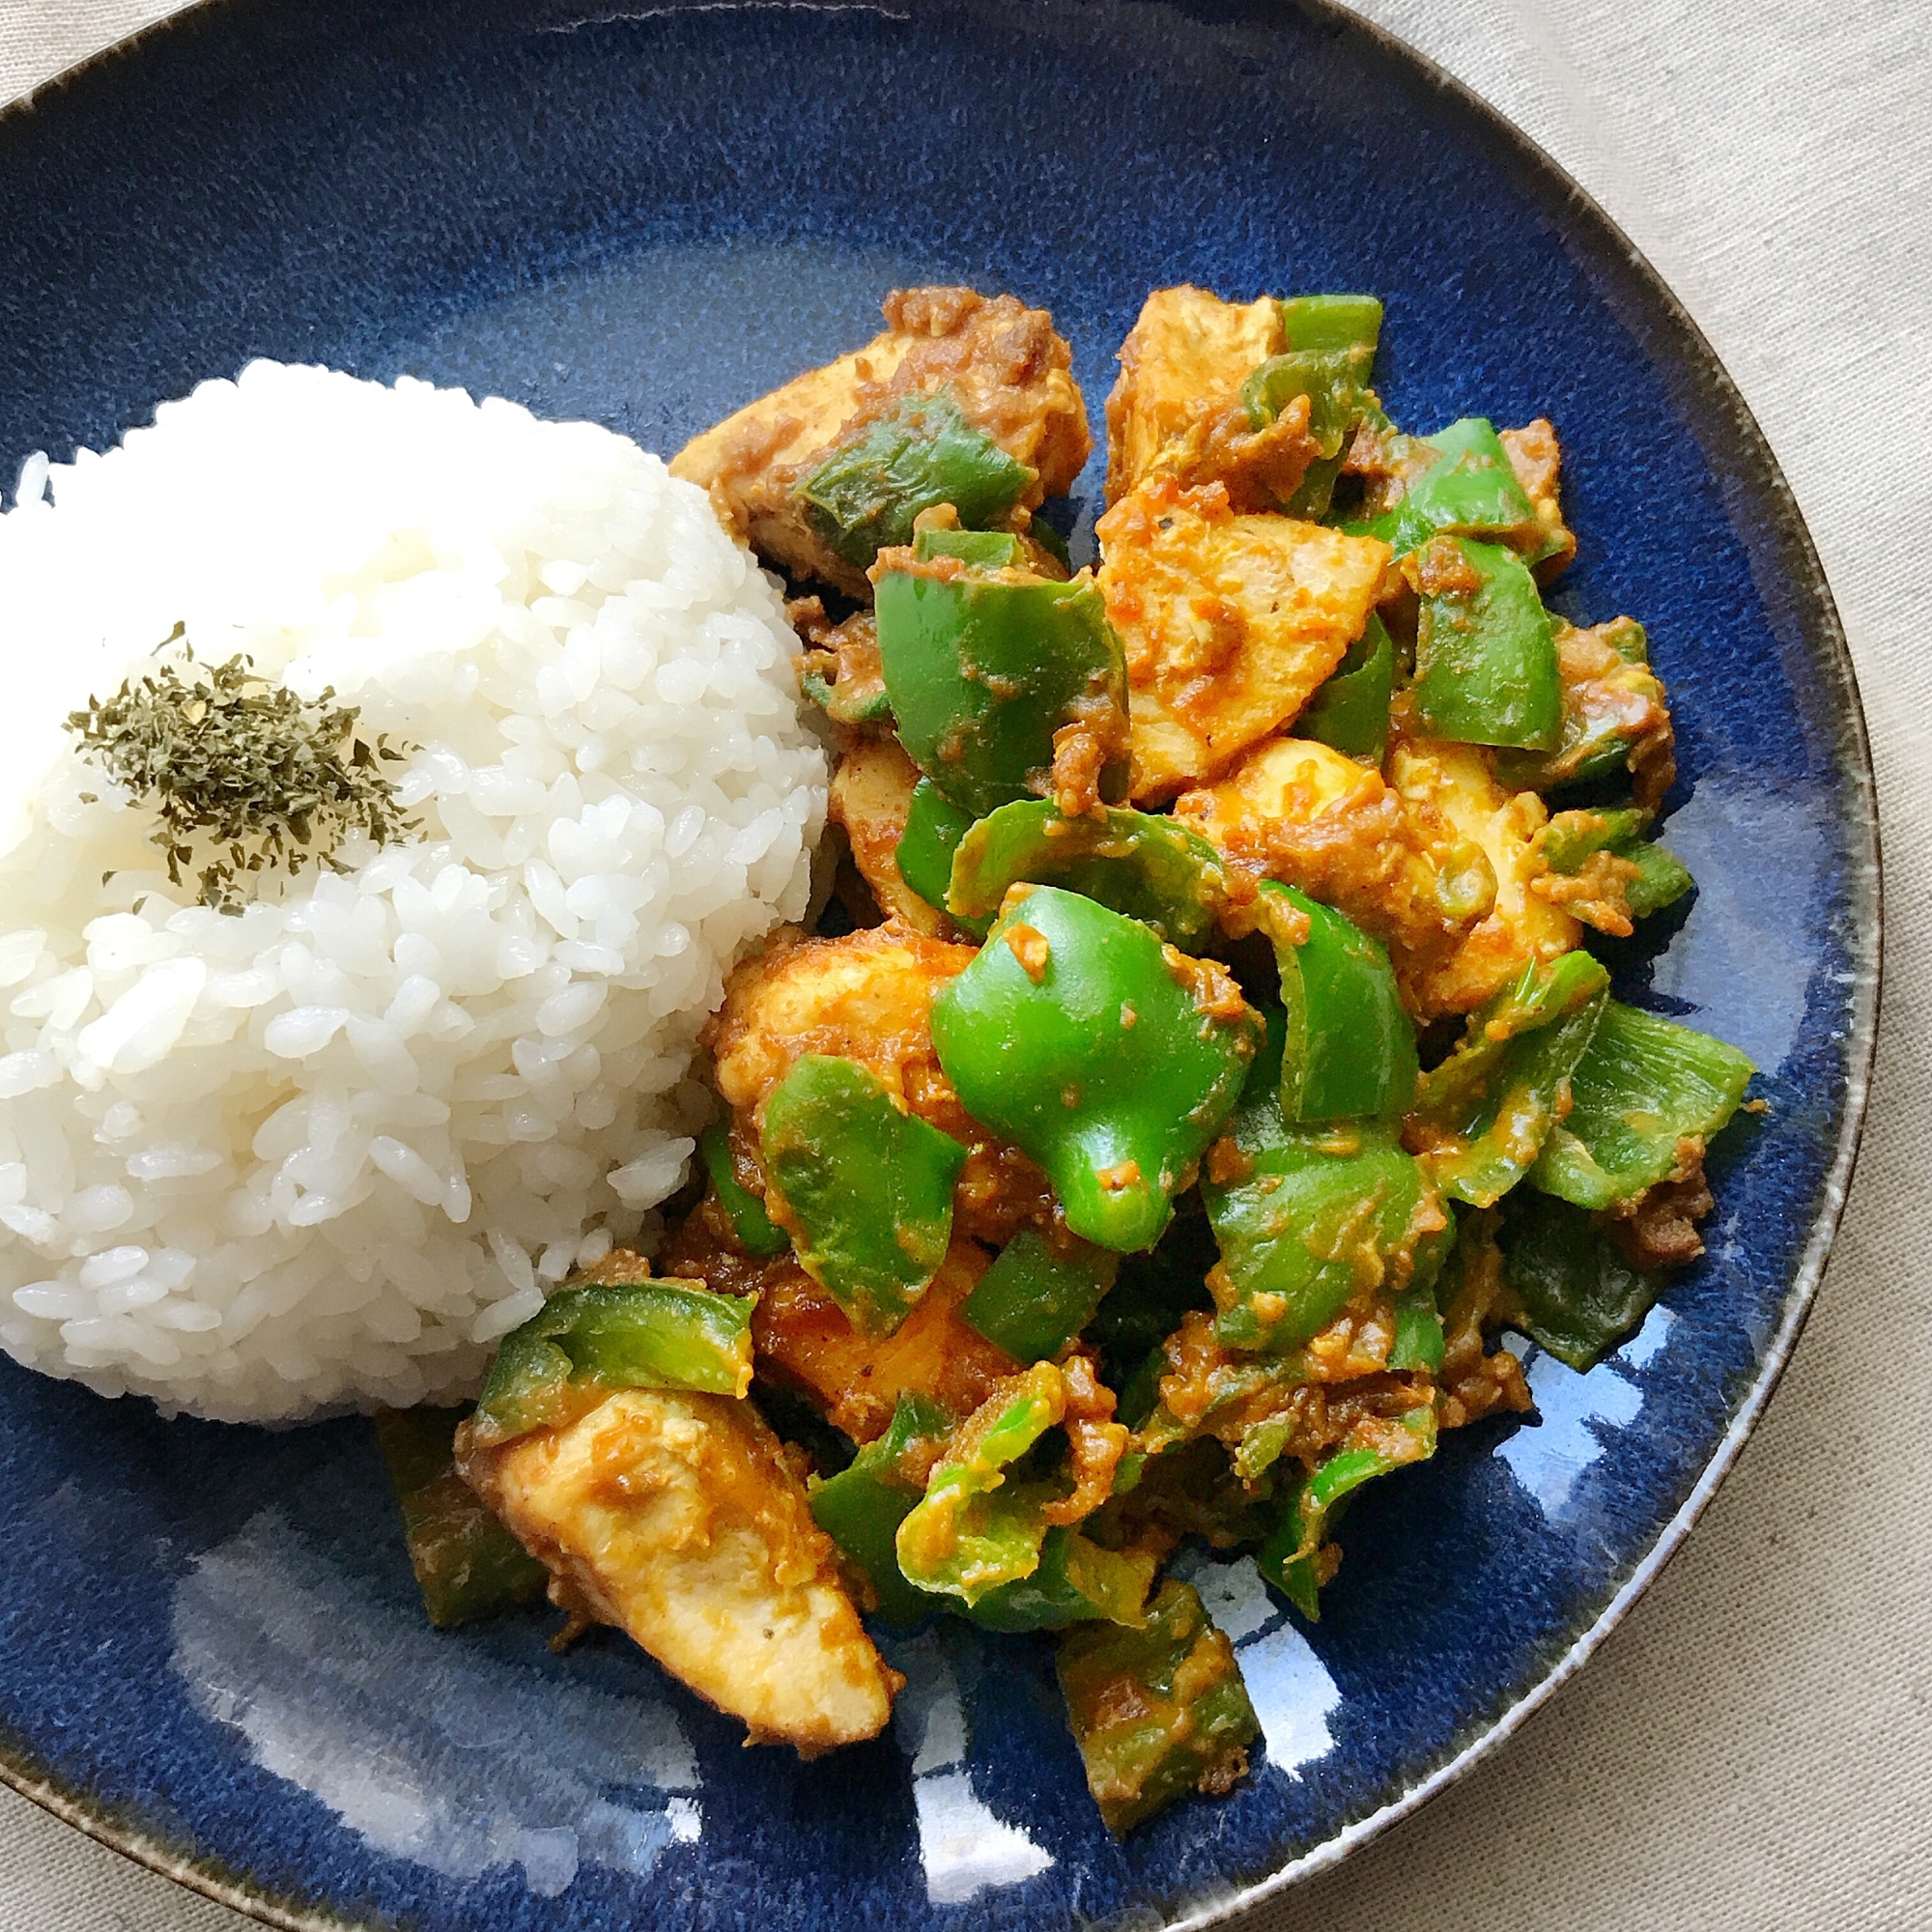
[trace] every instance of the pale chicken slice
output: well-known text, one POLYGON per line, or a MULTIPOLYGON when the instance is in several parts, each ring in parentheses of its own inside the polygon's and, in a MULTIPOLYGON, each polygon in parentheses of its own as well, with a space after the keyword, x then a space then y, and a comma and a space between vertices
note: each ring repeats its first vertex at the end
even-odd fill
POLYGON ((787 1742, 808 1755, 879 1734, 900 1681, 879 1658, 839 1580, 832 1543, 813 1523, 802 1483, 785 1461, 779 1440, 751 1405, 726 1396, 634 1389, 617 1392, 573 1424, 462 1454, 461 1472, 528 1551, 552 1571, 551 1600, 574 1614, 620 1629, 701 1697, 747 1723, 753 1742, 787 1742))
POLYGON ((950 927, 945 916, 905 884, 896 857, 898 840, 904 832, 913 790, 922 776, 895 739, 847 733, 841 742, 829 794, 829 819, 845 829, 855 866, 885 914, 895 917, 923 936, 937 938, 950 927))
POLYGON ((787 1255, 773 1263, 764 1275, 752 1323, 760 1374, 772 1374, 805 1393, 835 1426, 863 1444, 886 1432, 901 1392, 925 1395, 958 1417, 980 1406, 995 1384, 1018 1372, 1020 1365, 970 1326, 956 1311, 989 1265, 991 1257, 973 1241, 956 1237, 937 1274, 900 1325, 889 1336, 866 1336, 855 1330, 838 1303, 787 1255))
POLYGON ((1363 633, 1391 554, 1382 541, 1279 516, 1235 514, 1221 486, 1183 491, 1170 478, 1157 478, 1122 499, 1095 526, 1105 555, 1098 579, 1111 621, 1124 647, 1130 691, 1131 792, 1137 802, 1158 801, 1222 773, 1244 751, 1291 722, 1363 633))
POLYGON ((969 289, 938 287, 893 292, 882 306, 888 328, 862 349, 796 378, 687 443, 670 464, 671 473, 707 489, 723 522, 763 557, 796 575, 814 578, 868 603, 871 591, 863 569, 837 554, 811 526, 794 489, 832 450, 891 412, 904 398, 947 393, 971 424, 1036 475, 1018 501, 1024 512, 1068 491, 1093 448, 1083 399, 1070 372, 1071 352, 1044 310, 1031 309, 1009 295, 987 298, 969 289))
POLYGON ((1536 836, 1548 822, 1548 809, 1534 792, 1510 793, 1494 777, 1493 754, 1482 747, 1421 739, 1395 743, 1387 763, 1392 784, 1408 806, 1430 810, 1485 852, 1495 879, 1494 906, 1452 951, 1422 965, 1407 982, 1423 1017, 1472 1011, 1514 980, 1530 961, 1552 959, 1581 944, 1582 928, 1577 920, 1530 888, 1548 870, 1536 836))
POLYGON ((1286 347, 1281 303, 1271 298, 1236 305, 1194 286, 1180 286, 1152 292, 1120 352, 1121 372, 1106 407, 1109 459, 1105 497, 1111 505, 1154 475, 1169 475, 1184 487, 1222 482, 1236 509, 1267 509, 1291 497, 1318 447, 1308 434, 1309 401, 1297 397, 1277 419, 1256 428, 1240 398, 1241 385, 1252 372, 1286 347))
POLYGON ((969 1153, 954 1193, 954 1233, 998 1246, 1024 1225, 1051 1225, 1056 1211, 1051 1189, 1036 1165, 968 1116, 940 1065, 929 1027, 934 995, 977 956, 977 948, 925 937, 895 920, 884 925, 833 939, 778 941, 741 964, 727 981, 724 1004, 707 1030, 717 1091, 733 1110, 732 1144, 752 1166, 757 1159, 764 1100, 801 1056, 817 1053, 853 1060, 876 1075, 908 1110, 965 1145, 969 1153))
POLYGON ((880 926, 835 938, 774 943, 737 967, 727 981, 724 1003, 707 1029, 720 1096, 751 1122, 759 1119, 764 1100, 799 1058, 811 1053, 849 1058, 871 1070, 914 1111, 926 1114, 923 1099, 937 1088, 951 1094, 931 1041, 930 1008, 935 994, 976 957, 976 949, 925 937, 894 921, 880 926))
POLYGON ((1258 747, 1222 784, 1186 793, 1176 803, 1175 817, 1253 876, 1281 879, 1332 905, 1389 947, 1398 974, 1404 978, 1449 952, 1492 907, 1495 885, 1480 843, 1458 832, 1427 800, 1408 801, 1387 784, 1378 771, 1316 741, 1284 738, 1258 747))

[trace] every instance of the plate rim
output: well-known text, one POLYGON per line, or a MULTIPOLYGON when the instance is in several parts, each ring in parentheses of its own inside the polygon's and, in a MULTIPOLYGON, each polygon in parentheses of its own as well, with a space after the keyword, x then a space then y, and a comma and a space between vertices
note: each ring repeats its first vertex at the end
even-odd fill
MULTIPOLYGON (((1295 11, 1338 35, 1354 34, 1417 75, 1467 116, 1563 208, 1565 220, 1596 228, 1595 242, 1621 256, 1638 290, 1684 352, 1682 365, 1707 405, 1737 435, 1730 457, 1771 501, 1771 534, 1782 554, 1780 577, 1797 591, 1807 657, 1842 714, 1833 721, 1833 751, 1852 831, 1862 833, 1862 852, 1847 851, 1854 931, 1843 1115, 1831 1162, 1817 1188, 1818 1207, 1755 1376, 1690 1492, 1610 1601, 1548 1669, 1458 1751, 1414 1784, 1268 1874, 1161 1919, 1161 1932, 1206 1932, 1331 1868, 1411 1815, 1499 1749, 1576 1675, 1622 1622, 1683 1545, 1733 1466, 1782 1378, 1815 1302, 1844 1212, 1861 1143, 1878 1043, 1885 949, 1882 836, 1869 732, 1854 661, 1837 606, 1802 508, 1755 414, 1708 336, 1655 266, 1601 203, 1525 129, 1420 48, 1339 0, 1291 0, 1295 11)), ((122 1821, 112 1804, 52 1776, 10 1730, 0 1726, 0 1783, 120 1857, 279 1932, 376 1932, 379 1921, 286 1899, 212 1861, 179 1851, 148 1828, 122 1821)), ((190 4, 67 66, 0 110, 0 122, 32 113, 46 96, 99 68, 134 57, 144 44, 226 7, 226 0, 190 0, 190 4)))

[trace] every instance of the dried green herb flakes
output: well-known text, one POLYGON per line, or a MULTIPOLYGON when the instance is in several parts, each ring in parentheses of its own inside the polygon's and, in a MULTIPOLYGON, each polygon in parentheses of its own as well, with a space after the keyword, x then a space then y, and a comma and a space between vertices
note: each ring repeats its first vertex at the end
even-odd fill
MULTIPOLYGON (((149 840, 166 857, 170 881, 178 886, 196 856, 196 839, 210 858, 197 871, 200 903, 233 915, 243 909, 242 881, 274 864, 296 876, 310 863, 343 871, 333 849, 352 830, 360 830, 380 846, 418 829, 396 803, 396 783, 380 768, 409 756, 384 734, 359 734, 357 708, 333 705, 332 688, 311 702, 257 674, 250 658, 239 655, 218 666, 202 666, 185 643, 178 659, 162 659, 127 680, 108 701, 94 699, 66 721, 83 752, 159 817, 149 840)), ((179 625, 162 649, 184 639, 179 625)))

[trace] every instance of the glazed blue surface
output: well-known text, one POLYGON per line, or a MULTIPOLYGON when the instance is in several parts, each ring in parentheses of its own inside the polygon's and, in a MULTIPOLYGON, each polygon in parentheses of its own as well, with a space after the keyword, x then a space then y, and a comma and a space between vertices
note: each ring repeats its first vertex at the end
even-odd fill
MULTIPOLYGON (((1354 27, 1285 8, 980 0, 958 6, 596 10, 487 0, 220 0, 0 125, 0 464, 112 441, 164 400, 258 354, 463 384, 624 430, 665 453, 734 406, 871 334, 887 289, 927 279, 1011 290, 1055 311, 1097 422, 1115 350, 1150 287, 1191 279, 1231 296, 1361 286, 1387 302, 1380 389, 1397 419, 1427 431, 1463 412, 1557 421, 1579 555, 1553 602, 1580 621, 1638 614, 1674 698, 1681 770, 1669 838, 1701 881, 1690 913, 1613 952, 1622 994, 1746 1047, 1771 1111, 1724 1140, 1709 1251, 1619 1355, 1585 1377, 1532 1358, 1538 1421, 1457 1433, 1433 1463, 1363 1492, 1319 1628, 1301 1624, 1241 1565, 1190 1561, 1238 1648, 1268 1741, 1230 1801, 1185 1804, 1120 1845, 1088 1801, 1042 1642, 939 1630, 889 1646, 910 1683, 885 1739, 810 1766, 743 1736, 609 1633, 552 1658, 547 1614, 444 1636, 424 1629, 374 1442, 359 1421, 273 1435, 178 1421, 0 1366, 0 1744, 15 1774, 76 1794, 117 1833, 279 1901, 424 1927, 1040 1927, 1200 1909, 1319 1847, 1427 1778, 1537 1688, 1647 1559, 1783 1347, 1846 1124, 1875 946, 1855 706, 1792 510, 1721 378, 1606 229, 1483 116, 1354 27)), ((1098 504, 1099 456, 1081 482, 1081 531, 1098 504)))

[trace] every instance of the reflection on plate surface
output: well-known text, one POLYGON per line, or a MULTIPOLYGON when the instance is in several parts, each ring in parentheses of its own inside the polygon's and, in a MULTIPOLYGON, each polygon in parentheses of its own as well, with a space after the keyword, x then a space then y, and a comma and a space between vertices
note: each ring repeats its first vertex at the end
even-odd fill
POLYGON ((936 1907, 961 1904, 991 1888, 1015 1885, 1053 1865, 1053 1857, 1019 1828, 997 1817, 976 1791, 968 1759, 970 1736, 961 1680, 979 1690, 986 1673, 984 1653, 963 1631, 940 1625, 903 1642, 888 1645, 888 1658, 908 1681, 895 1704, 894 1732, 908 1751, 927 1899, 936 1907))
POLYGON ((175 1589, 173 1664, 202 1713, 241 1732, 255 1762, 316 1797, 371 1846, 459 1880, 516 1863, 531 1891, 549 1897, 566 1890, 584 1862, 648 1876, 668 1844, 696 1841, 701 1830, 696 1759, 676 1716, 664 1702, 633 1692, 618 1696, 562 1675, 548 1682, 438 1635, 410 1604, 380 1600, 305 1543, 273 1507, 198 1560, 175 1589))
MULTIPOLYGON (((1266 1739, 1228 1801, 1186 1804, 1119 1842, 1100 1828, 1059 1706, 1048 1643, 941 1628, 889 1644, 910 1683, 885 1739, 811 1764, 760 1748, 609 1634, 552 1657, 545 1612, 440 1635, 422 1627, 378 1455, 356 1422, 270 1435, 174 1422, 0 1365, 0 1539, 35 1557, 0 1571, 0 1758, 233 1899, 432 1932, 561 1932, 582 1926, 1037 1932, 1097 1920, 1148 1932, 1344 1845, 1543 1691, 1667 1541, 1770 1383, 1809 1293, 1841 1185, 1869 1044, 1876 951, 1868 777, 1840 643, 1787 499, 1724 380, 1617 239, 1478 110, 1339 15, 1253 0, 925 0, 897 12, 666 5, 585 24, 560 0, 222 0, 0 123, 0 468, 113 440, 165 399, 257 354, 460 384, 623 430, 663 450, 804 366, 865 340, 893 283, 927 277, 1010 289, 1054 310, 1097 420, 1119 344, 1149 287, 1189 278, 1232 296, 1369 286, 1387 299, 1384 399, 1403 422, 1554 417, 1579 554, 1555 601, 1575 620, 1639 615, 1675 703, 1683 775, 1665 835, 1700 878, 1699 898, 1646 940, 1606 949, 1622 996, 1707 1026, 1758 1060, 1771 1111, 1726 1138, 1709 1252, 1629 1346, 1586 1377, 1530 1354, 1539 1419, 1452 1435, 1435 1461, 1363 1492, 1341 1531, 1348 1558, 1312 1627, 1270 1595, 1250 1562, 1192 1551, 1194 1577, 1235 1640, 1266 1739)), ((1098 456, 1069 504, 1079 543, 1100 499, 1098 456)))
POLYGON ((1651 1003, 1670 1014, 1696 1014, 1694 1023, 1737 1045, 1769 1074, 1782 1068, 1805 1024, 1807 935, 1787 920, 1791 904, 1809 904, 1831 863, 1834 802, 1824 785, 1797 785, 1728 772, 1698 782, 1668 818, 1663 837, 1699 881, 1696 895, 1682 925, 1649 966, 1651 1003), (1747 985, 1752 997, 1739 1001, 1735 991, 1747 985))
POLYGON ((1175 1568, 1195 1583, 1209 1616, 1231 1638, 1263 1736, 1267 1761, 1278 1772, 1297 1776, 1301 1768, 1327 1754, 1335 1743, 1325 1720, 1342 1703, 1341 1691, 1285 1605, 1267 1587, 1251 1555, 1229 1562, 1206 1560, 1175 1568))
POLYGON ((1549 1519, 1561 1516, 1583 1471, 1606 1453, 1605 1431, 1628 1427, 1643 1408, 1643 1389, 1632 1376, 1657 1355, 1674 1320, 1667 1307, 1653 1307, 1640 1331, 1628 1344, 1586 1373, 1578 1373, 1544 1350, 1511 1337, 1505 1343, 1525 1361, 1525 1378, 1536 1406, 1534 1426, 1514 1431, 1494 1451, 1549 1519))

